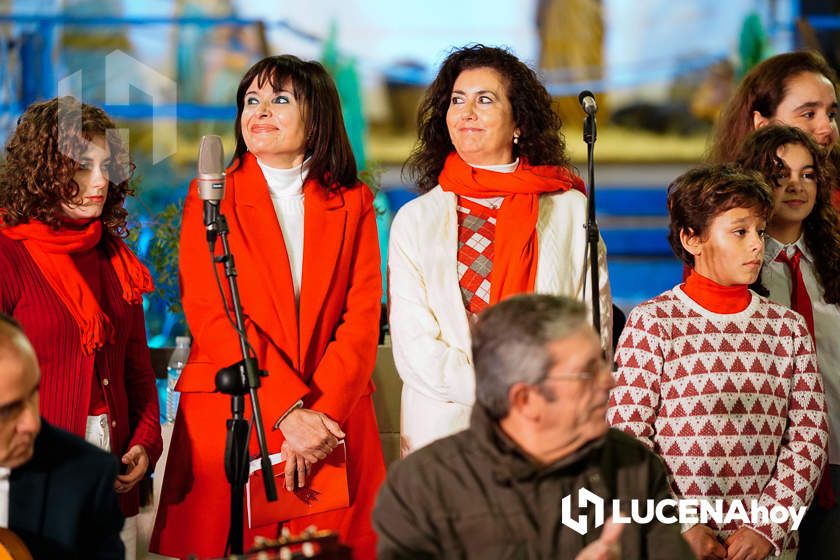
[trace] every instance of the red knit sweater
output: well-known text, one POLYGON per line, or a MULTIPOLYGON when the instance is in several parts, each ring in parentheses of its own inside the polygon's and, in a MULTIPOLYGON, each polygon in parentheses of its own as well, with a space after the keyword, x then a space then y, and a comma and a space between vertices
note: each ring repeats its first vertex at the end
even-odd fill
MULTIPOLYGON (((101 385, 111 423, 111 443, 113 453, 120 458, 134 444, 142 445, 148 454, 151 466, 155 464, 162 450, 159 420, 159 410, 154 375, 146 342, 142 305, 131 305, 123 300, 116 274, 102 251, 96 251, 101 279, 101 296, 99 303, 114 327, 114 338, 93 356, 86 356, 82 351, 76 322, 51 287, 21 242, 12 240, 0 233, 0 310, 14 317, 21 325, 32 343, 38 357, 41 370, 40 393, 41 414, 53 425, 83 437, 90 405, 94 378, 101 385)), ((124 514, 128 516, 137 514, 139 503, 137 487, 133 491, 120 497, 124 514)), ((82 273, 89 272, 89 262, 82 273)))

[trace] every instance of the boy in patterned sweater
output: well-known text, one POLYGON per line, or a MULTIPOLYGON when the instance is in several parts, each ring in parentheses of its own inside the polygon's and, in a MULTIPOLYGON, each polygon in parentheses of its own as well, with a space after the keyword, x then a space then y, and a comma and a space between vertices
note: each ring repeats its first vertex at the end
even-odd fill
MULTIPOLYGON (((812 341, 802 316, 747 289, 761 271, 765 224, 773 206, 772 192, 761 176, 729 166, 708 166, 687 171, 668 187, 668 207, 671 220, 669 238, 674 252, 692 269, 686 282, 636 307, 630 314, 616 351, 616 385, 611 394, 608 413, 609 424, 639 438, 662 456, 668 470, 672 490, 677 498, 732 501, 738 498, 750 514, 752 500, 769 509, 778 505, 797 508, 810 505, 825 462, 828 431, 822 382, 817 369, 812 341)), ((683 527, 683 534, 698 558, 762 559, 771 554, 794 558, 798 540, 790 519, 779 524, 760 516, 755 523, 731 522, 719 527, 715 522, 683 527)))

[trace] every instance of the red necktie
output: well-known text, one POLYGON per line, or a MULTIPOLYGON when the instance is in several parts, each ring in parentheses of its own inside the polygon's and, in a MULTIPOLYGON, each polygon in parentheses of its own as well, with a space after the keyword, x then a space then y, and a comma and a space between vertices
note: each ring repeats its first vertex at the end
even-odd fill
POLYGON ((801 251, 796 246, 795 251, 792 257, 788 257, 784 250, 780 252, 776 259, 777 261, 785 263, 788 267, 791 273, 792 282, 791 299, 791 308, 802 315, 806 321, 807 327, 813 339, 815 340, 815 335, 812 304, 805 285, 800 265, 801 251))
MULTIPOLYGON (((806 288, 800 265, 801 253, 800 248, 795 248, 794 256, 788 257, 784 250, 779 253, 776 260, 787 265, 791 273, 792 282, 791 301, 791 308, 803 316, 815 345, 815 334, 812 303, 806 288)), ((817 492, 817 504, 824 509, 832 509, 836 505, 836 501, 831 484, 831 478, 827 470, 828 464, 827 462, 817 492)))

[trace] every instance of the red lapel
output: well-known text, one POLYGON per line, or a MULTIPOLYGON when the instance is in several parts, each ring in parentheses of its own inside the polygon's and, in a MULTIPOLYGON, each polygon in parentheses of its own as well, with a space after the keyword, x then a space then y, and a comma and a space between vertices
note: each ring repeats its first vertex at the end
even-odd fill
POLYGON ((328 191, 316 180, 308 180, 304 186, 304 242, 300 302, 300 350, 301 362, 305 360, 320 315, 328 303, 329 297, 328 289, 333 285, 333 278, 340 259, 345 232, 347 214, 342 193, 338 191, 328 191))
POLYGON ((300 370, 298 323, 293 285, 288 255, 282 233, 265 179, 255 157, 249 153, 243 155, 241 166, 228 179, 233 185, 235 211, 237 216, 237 224, 241 231, 240 242, 244 254, 233 253, 239 270, 239 280, 245 313, 253 319, 264 333, 290 358, 292 367, 300 370), (246 299, 249 294, 252 299, 246 299))

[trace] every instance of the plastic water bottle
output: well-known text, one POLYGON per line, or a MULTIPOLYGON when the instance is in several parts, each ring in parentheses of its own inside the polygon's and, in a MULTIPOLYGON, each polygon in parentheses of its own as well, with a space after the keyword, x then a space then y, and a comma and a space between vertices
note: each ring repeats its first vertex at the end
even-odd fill
POLYGON ((188 358, 190 349, 190 337, 185 336, 183 337, 176 337, 176 347, 171 356, 167 366, 167 388, 166 411, 166 422, 170 424, 174 422, 177 411, 179 397, 179 393, 175 390, 175 386, 179 378, 183 368, 188 358))

